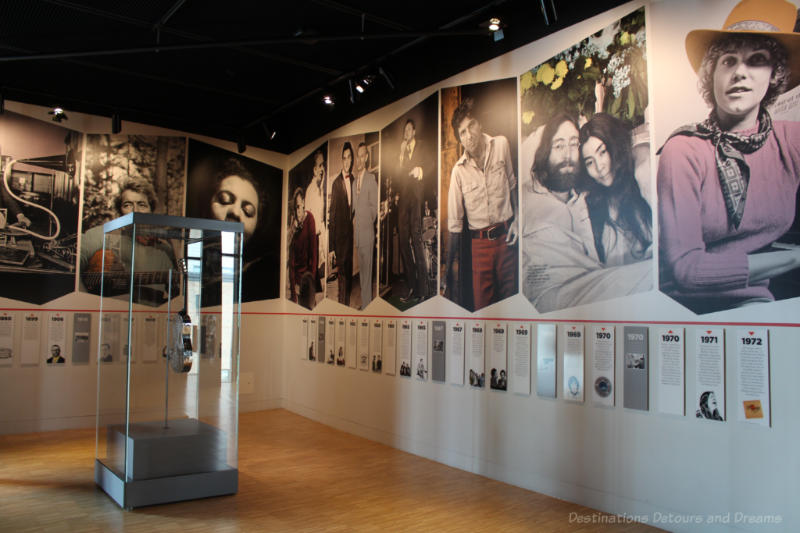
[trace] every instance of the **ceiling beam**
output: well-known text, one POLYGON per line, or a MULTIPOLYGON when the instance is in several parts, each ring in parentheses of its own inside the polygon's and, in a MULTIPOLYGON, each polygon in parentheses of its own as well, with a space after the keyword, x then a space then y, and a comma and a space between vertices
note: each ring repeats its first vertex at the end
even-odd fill
MULTIPOLYGON (((235 98, 244 99, 268 105, 275 105, 279 103, 273 100, 267 99, 262 96, 236 92, 217 88, 176 79, 139 72, 132 71, 126 68, 121 68, 75 59, 64 59, 65 62, 92 69, 115 73, 124 76, 131 76, 152 81, 174 85, 191 89, 195 89, 228 97, 235 98)), ((0 46, 12 50, 18 53, 27 53, 30 52, 23 49, 9 47, 5 45, 0 46)))
POLYGON ((312 0, 313 3, 328 8, 373 22, 393 30, 406 32, 414 29, 391 20, 364 12, 360 10, 340 3, 333 0, 312 0))
POLYGON ((153 30, 159 30, 164 27, 170 18, 182 7, 186 0, 177 0, 167 11, 152 27, 153 30))
POLYGON ((165 45, 159 45, 125 48, 64 52, 38 53, 9 56, 0 56, 0 63, 93 57, 163 52, 201 50, 247 46, 294 45, 312 45, 320 43, 333 43, 349 41, 411 39, 416 41, 433 37, 442 38, 472 36, 488 36, 490 30, 479 28, 477 29, 445 31, 417 32, 401 32, 381 34, 352 34, 348 35, 283 37, 264 39, 165 45))
MULTIPOLYGON (((96 16, 108 20, 112 20, 146 29, 154 29, 150 21, 130 17, 116 13, 87 6, 67 0, 40 0, 50 4, 96 16)), ((272 61, 279 62, 334 76, 340 75, 341 71, 329 67, 291 58, 281 55, 268 53, 241 47, 232 47, 237 51, 246 54, 264 58, 272 61)), ((210 41, 208 37, 172 28, 161 27, 162 33, 200 42, 210 41)))
MULTIPOLYGON (((385 60, 425 41, 431 36, 421 35, 412 40, 375 59, 370 62, 330 80, 325 86, 314 89, 268 112, 261 115, 244 125, 244 128, 250 128, 261 122, 271 120, 279 114, 287 110, 301 102, 346 79, 360 72, 370 68, 380 66, 385 60)), ((439 27, 440 32, 447 32, 452 28, 476 17, 497 6, 506 2, 508 0, 494 0, 471 12, 455 19, 439 27)), ((469 32, 470 35, 489 35, 488 29, 482 29, 469 32)), ((327 2, 331 0, 314 0, 320 2, 327 2)))

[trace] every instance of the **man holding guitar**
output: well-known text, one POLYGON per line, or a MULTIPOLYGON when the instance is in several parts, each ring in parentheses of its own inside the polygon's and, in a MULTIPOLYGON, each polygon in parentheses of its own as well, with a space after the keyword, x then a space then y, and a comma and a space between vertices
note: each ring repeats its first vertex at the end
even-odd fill
MULTIPOLYGON (((137 302, 158 305, 166 301, 166 292, 168 281, 168 271, 177 269, 174 251, 168 242, 149 236, 137 236, 135 244, 123 236, 110 235, 104 255, 103 250, 103 226, 96 226, 85 232, 82 237, 80 256, 81 279, 86 290, 96 294, 100 293, 101 272, 105 261, 106 294, 123 294, 129 290, 128 282, 130 278, 132 252, 136 260, 136 275, 137 289, 134 297, 137 302)), ((156 207, 157 201, 154 189, 149 182, 139 179, 132 179, 124 183, 115 203, 119 216, 133 212, 146 213, 152 212, 156 207)))

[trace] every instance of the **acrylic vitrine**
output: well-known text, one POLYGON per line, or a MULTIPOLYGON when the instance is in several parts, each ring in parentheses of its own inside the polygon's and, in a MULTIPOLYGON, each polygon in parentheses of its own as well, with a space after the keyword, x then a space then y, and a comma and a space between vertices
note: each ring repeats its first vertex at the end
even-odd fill
POLYGON ((122 507, 127 509, 154 504, 235 493, 238 487, 238 385, 242 224, 144 213, 130 213, 103 225, 102 247, 90 262, 99 272, 81 273, 84 284, 101 295, 97 356, 98 372, 95 479, 97 484, 122 507))

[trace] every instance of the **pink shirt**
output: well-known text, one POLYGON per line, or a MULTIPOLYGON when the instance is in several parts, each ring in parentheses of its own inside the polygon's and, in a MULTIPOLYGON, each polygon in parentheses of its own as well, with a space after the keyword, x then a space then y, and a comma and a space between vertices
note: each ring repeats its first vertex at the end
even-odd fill
MULTIPOLYGON (((660 237, 661 287, 664 292, 678 299, 698 300, 716 298, 729 299, 730 306, 755 298, 774 299, 768 288, 768 280, 749 284, 748 261, 747 255, 773 243, 790 228, 795 216, 795 197, 800 177, 800 123, 775 121, 773 131, 762 148, 744 157, 751 171, 743 217, 739 228, 734 229, 729 223, 715 161, 714 149, 710 140, 682 135, 671 138, 663 148, 658 169, 658 186, 660 237)), ((755 128, 740 133, 748 135, 757 132, 755 128)))

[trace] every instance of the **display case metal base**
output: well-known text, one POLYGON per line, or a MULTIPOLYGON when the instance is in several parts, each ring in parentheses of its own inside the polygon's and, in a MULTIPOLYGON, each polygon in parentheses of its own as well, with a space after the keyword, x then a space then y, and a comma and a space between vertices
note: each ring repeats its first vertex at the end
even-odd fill
POLYGON ((95 482, 121 507, 129 510, 137 507, 232 494, 238 492, 238 469, 234 469, 157 478, 125 482, 100 461, 96 459, 95 468, 95 482))

